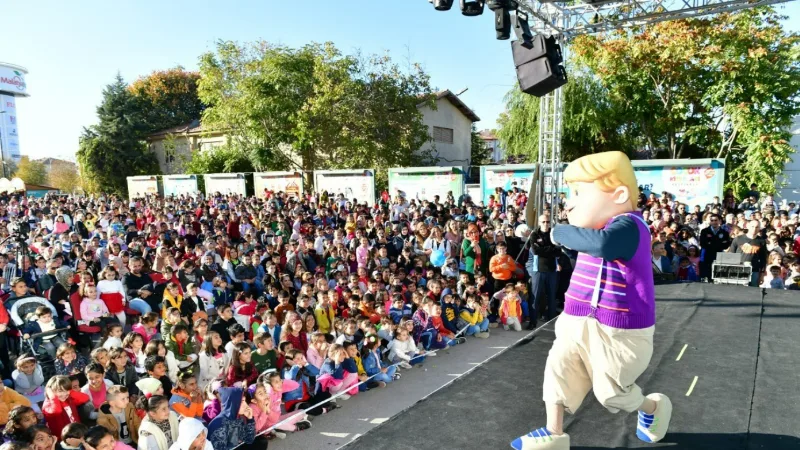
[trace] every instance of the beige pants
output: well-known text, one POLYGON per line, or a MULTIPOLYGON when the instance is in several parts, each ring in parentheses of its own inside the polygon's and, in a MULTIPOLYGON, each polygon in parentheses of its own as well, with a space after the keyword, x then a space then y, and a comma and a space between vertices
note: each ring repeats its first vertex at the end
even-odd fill
POLYGON ((648 328, 628 330, 609 327, 601 324, 594 318, 572 316, 562 313, 555 324, 556 339, 549 353, 545 369, 543 388, 543 399, 546 403, 563 405, 568 413, 574 414, 591 388, 597 400, 613 414, 621 410, 630 412, 635 411, 640 407, 645 398, 635 381, 646 369, 652 356, 654 325, 648 328))

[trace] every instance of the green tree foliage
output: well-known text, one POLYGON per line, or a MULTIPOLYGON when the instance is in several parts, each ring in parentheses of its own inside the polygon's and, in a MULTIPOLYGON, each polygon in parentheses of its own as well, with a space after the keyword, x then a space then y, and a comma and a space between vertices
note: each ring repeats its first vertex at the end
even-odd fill
POLYGON ((213 173, 242 172, 255 172, 254 168, 247 154, 243 152, 240 148, 231 146, 223 146, 208 150, 195 152, 191 160, 186 163, 184 170, 186 173, 199 175, 213 173))
POLYGON ((149 130, 142 116, 138 101, 131 93, 121 76, 117 75, 116 80, 105 88, 101 105, 97 109, 99 124, 84 129, 81 137, 77 157, 84 184, 90 191, 118 194, 125 194, 127 190, 126 176, 159 174, 159 167, 155 157, 142 140, 149 130))
POLYGON ((141 111, 143 121, 148 132, 154 132, 189 123, 200 119, 205 106, 200 100, 197 93, 197 85, 200 73, 187 71, 179 66, 171 69, 153 72, 146 76, 140 77, 127 88, 138 102, 138 107, 141 111))
POLYGON ((22 156, 12 176, 20 178, 27 184, 44 185, 48 179, 47 172, 45 165, 39 161, 32 161, 26 156, 22 156))
POLYGON ((203 114, 203 126, 228 130, 232 148, 247 156, 256 170, 367 168, 383 168, 420 164, 431 155, 422 155, 417 151, 430 137, 417 107, 421 104, 434 104, 427 75, 416 64, 404 72, 387 57, 369 57, 345 56, 331 43, 310 45, 294 49, 262 42, 244 45, 220 41, 215 52, 200 57, 199 97, 208 107, 203 114))
POLYGON ((761 190, 770 192, 775 190, 775 180, 792 153, 788 131, 792 118, 800 112, 800 60, 798 56, 799 35, 785 31, 781 23, 782 17, 769 7, 723 14, 707 18, 663 22, 638 30, 617 32, 604 36, 580 36, 570 47, 579 65, 589 68, 599 80, 621 122, 618 130, 626 135, 625 143, 632 149, 646 149, 656 156, 672 158, 703 157, 725 158, 727 162, 728 185, 741 193, 755 182, 761 190))
MULTIPOLYGON (((563 88, 564 114, 562 121, 562 160, 569 161, 587 154, 611 150, 625 150, 619 131, 623 125, 613 106, 607 99, 607 92, 591 75, 579 72, 571 74, 570 82, 563 88)), ((500 128, 496 135, 508 155, 522 161, 533 162, 537 160, 539 145, 539 123, 540 99, 523 93, 516 86, 506 96, 506 112, 501 115, 498 121, 500 128)))
POLYGON ((476 166, 485 165, 491 163, 492 150, 480 136, 474 123, 473 123, 471 131, 471 147, 470 166, 476 166))

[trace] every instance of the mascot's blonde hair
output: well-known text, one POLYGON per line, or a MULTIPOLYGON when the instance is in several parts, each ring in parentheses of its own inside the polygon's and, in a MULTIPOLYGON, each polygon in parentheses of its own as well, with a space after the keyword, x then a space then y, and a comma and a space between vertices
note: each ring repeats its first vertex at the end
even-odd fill
POLYGON ((611 192, 622 185, 629 189, 629 201, 632 208, 636 210, 639 193, 638 185, 632 165, 627 155, 618 151, 613 151, 587 155, 575 160, 568 165, 564 172, 564 181, 568 184, 576 182, 594 183, 595 187, 604 192, 611 192))

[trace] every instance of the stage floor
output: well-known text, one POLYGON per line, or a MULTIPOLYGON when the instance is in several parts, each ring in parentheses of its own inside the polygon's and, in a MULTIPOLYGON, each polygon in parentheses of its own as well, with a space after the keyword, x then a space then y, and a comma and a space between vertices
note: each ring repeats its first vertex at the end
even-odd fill
MULTIPOLYGON (((572 449, 590 450, 615 448, 742 449, 763 449, 776 450, 800 448, 800 427, 794 422, 800 415, 800 296, 796 292, 704 284, 657 286, 657 319, 654 354, 649 368, 637 381, 646 393, 661 392, 671 397, 674 407, 670 431, 662 442, 654 445, 641 442, 635 436, 636 414, 608 413, 590 393, 576 415, 565 418, 566 431, 571 435, 572 449)), ((551 324, 531 339, 523 341, 461 379, 435 393, 346 446, 347 450, 458 449, 503 449, 518 436, 545 424, 542 390, 543 367, 554 338, 551 324)))

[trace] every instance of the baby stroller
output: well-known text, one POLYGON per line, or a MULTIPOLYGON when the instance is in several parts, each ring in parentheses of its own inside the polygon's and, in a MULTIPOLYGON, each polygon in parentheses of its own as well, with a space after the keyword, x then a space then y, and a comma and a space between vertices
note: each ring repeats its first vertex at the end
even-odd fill
POLYGON ((53 317, 57 317, 57 312, 54 306, 47 299, 40 297, 29 297, 15 301, 9 313, 11 319, 18 330, 20 330, 20 355, 27 353, 34 356, 41 367, 45 380, 55 375, 55 359, 48 353, 43 345, 39 345, 37 350, 35 350, 34 339, 57 334, 61 335, 62 339, 67 340, 66 332, 67 328, 56 329, 42 333, 32 335, 27 339, 22 338, 23 334, 22 330, 25 324, 35 319, 35 313, 36 309, 42 306, 48 307, 53 312, 53 317))

